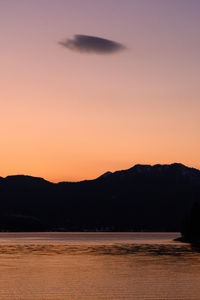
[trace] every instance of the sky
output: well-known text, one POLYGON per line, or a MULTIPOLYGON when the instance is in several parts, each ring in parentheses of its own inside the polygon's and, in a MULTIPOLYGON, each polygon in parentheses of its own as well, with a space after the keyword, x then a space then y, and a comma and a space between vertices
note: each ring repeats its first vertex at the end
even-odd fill
POLYGON ((200 1, 195 0, 61 0, 0 0, 0 85, 0 176, 4 177, 11 174, 24 174, 43 177, 51 181, 75 181, 96 178, 105 172, 129 168, 136 164, 165 164, 179 162, 200 169, 200 49, 200 1), (108 42, 111 48, 108 52, 108 42))

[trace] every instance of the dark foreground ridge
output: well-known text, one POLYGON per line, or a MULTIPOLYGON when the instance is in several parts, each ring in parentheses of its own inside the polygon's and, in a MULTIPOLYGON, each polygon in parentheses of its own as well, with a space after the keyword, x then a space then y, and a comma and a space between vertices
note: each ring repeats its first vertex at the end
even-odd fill
POLYGON ((191 210, 193 205, 200 201, 200 170, 189 168, 181 164, 172 164, 170 165, 136 165, 128 170, 118 171, 113 173, 108 172, 94 180, 84 181, 75 183, 63 182, 55 184, 47 181, 41 178, 20 175, 14 176, 9 176, 5 178, 0 177, 0 199, 1 203, 0 216, 0 231, 44 231, 48 230, 67 231, 180 231, 182 222, 187 216, 191 210))

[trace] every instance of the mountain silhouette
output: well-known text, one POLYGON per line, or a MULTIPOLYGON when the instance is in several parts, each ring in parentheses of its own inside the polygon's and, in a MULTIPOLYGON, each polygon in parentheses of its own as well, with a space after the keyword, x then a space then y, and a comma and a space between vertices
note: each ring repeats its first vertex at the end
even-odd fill
POLYGON ((77 182, 68 182, 52 183, 41 178, 21 175, 9 176, 5 178, 0 177, 0 230, 17 231, 35 231, 52 230, 75 231, 94 231, 98 230, 113 231, 181 231, 182 222, 187 216, 194 204, 200 202, 200 171, 196 169, 187 167, 181 164, 175 163, 170 165, 136 165, 129 169, 113 172, 107 172, 96 179, 77 182))

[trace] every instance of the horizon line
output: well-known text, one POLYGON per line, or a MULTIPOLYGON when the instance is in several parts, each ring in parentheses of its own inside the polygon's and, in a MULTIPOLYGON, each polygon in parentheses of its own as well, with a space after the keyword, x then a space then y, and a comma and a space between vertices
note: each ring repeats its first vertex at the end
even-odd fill
POLYGON ((113 174, 117 172, 127 171, 132 169, 137 166, 155 167, 156 166, 168 166, 177 165, 185 167, 191 169, 195 170, 200 171, 200 169, 186 165, 182 163, 172 162, 174 163, 158 164, 160 163, 152 164, 134 164, 132 167, 125 169, 116 170, 112 172, 113 171, 107 171, 96 177, 92 179, 86 179, 74 181, 68 181, 63 180, 55 182, 50 180, 48 180, 43 177, 30 175, 28 174, 11 174, 4 177, 2 176, 0 176, 0 180, 1 178, 5 179, 11 177, 28 177, 37 179, 41 179, 45 181, 53 184, 66 183, 78 183, 86 181, 92 181, 97 179, 103 176, 108 173, 113 174))

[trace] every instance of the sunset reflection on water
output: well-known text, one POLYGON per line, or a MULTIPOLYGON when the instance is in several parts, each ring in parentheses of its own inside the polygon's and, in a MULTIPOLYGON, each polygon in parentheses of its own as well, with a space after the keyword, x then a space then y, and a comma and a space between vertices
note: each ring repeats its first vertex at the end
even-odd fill
POLYGON ((0 299, 31 299, 59 300, 72 299, 199 299, 200 273, 200 253, 193 251, 189 245, 173 242, 173 238, 177 237, 177 233, 0 233, 0 299))

